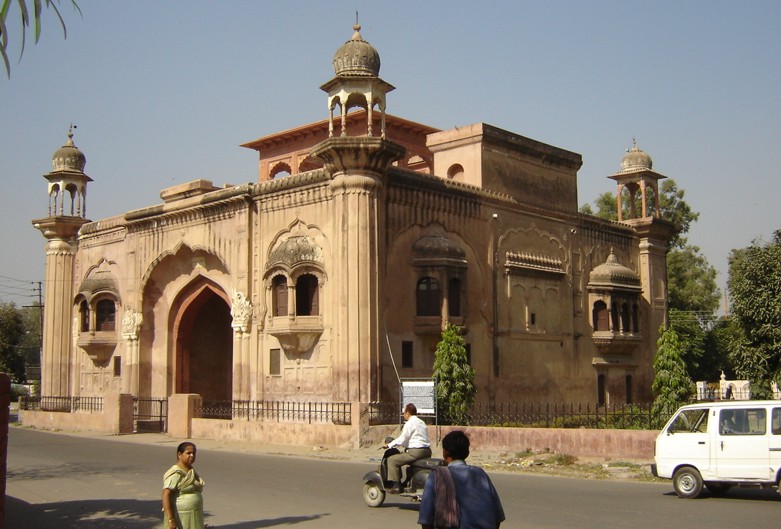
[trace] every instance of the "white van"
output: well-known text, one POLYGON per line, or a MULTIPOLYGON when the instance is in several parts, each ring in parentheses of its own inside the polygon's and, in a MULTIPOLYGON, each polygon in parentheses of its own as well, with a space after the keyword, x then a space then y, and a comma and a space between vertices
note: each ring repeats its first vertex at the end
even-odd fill
POLYGON ((695 498, 699 496, 704 485, 712 494, 724 493, 734 485, 749 485, 767 487, 778 487, 781 476, 781 401, 724 401, 718 402, 694 404, 681 407, 668 422, 657 438, 655 446, 655 463, 650 467, 653 475, 664 478, 672 478, 675 491, 681 498, 695 498))

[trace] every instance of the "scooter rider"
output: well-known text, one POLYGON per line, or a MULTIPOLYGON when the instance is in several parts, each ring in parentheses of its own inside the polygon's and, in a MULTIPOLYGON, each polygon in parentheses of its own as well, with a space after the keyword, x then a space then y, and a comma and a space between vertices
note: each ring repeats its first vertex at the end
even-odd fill
POLYGON ((417 460, 431 457, 431 450, 426 423, 417 416, 417 407, 409 402, 404 409, 405 424, 399 437, 388 443, 384 448, 406 449, 399 453, 391 456, 387 460, 387 477, 393 484, 388 493, 393 494, 400 494, 403 490, 401 467, 412 463, 417 460))

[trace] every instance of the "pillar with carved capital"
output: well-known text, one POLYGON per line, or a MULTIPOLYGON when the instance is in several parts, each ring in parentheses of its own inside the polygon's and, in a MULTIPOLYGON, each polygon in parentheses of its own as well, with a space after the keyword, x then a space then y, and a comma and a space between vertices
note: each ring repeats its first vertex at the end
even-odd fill
POLYGON ((231 306, 233 337, 234 364, 233 369, 233 400, 251 400, 250 332, 253 309, 251 301, 240 291, 234 290, 232 295, 231 306))
POLYGON ((78 217, 50 217, 33 221, 33 225, 43 233, 47 240, 46 247, 46 266, 45 270, 43 340, 41 364, 41 396, 71 396, 73 391, 71 374, 73 359, 72 321, 74 278, 73 271, 77 244, 76 240, 79 228, 88 220, 78 217))
POLYGON ((131 394, 137 396, 139 395, 139 373, 140 365, 139 342, 140 329, 143 322, 143 317, 140 312, 128 307, 125 309, 122 321, 122 337, 125 342, 125 358, 124 362, 125 368, 122 374, 122 393, 131 394))
POLYGON ((384 216, 383 183, 388 166, 403 156, 404 148, 390 141, 374 137, 335 137, 324 141, 313 149, 312 154, 323 161, 332 178, 334 237, 334 274, 333 278, 335 306, 340 308, 333 313, 334 326, 333 331, 334 383, 332 399, 355 402, 370 402, 379 398, 380 353, 379 288, 384 256, 380 235, 384 216))

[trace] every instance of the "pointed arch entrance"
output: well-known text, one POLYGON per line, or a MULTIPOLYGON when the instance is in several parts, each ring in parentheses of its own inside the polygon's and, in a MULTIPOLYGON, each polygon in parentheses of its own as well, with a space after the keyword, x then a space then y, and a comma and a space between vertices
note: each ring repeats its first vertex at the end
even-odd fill
POLYGON ((189 285, 179 296, 173 327, 174 359, 174 377, 173 386, 176 393, 193 393, 200 394, 204 401, 232 401, 233 334, 229 300, 221 289, 204 278, 200 278, 189 285))

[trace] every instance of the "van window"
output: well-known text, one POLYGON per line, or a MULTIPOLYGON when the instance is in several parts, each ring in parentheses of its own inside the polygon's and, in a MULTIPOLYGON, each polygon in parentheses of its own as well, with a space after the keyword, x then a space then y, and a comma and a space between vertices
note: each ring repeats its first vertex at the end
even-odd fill
POLYGON ((705 407, 701 409, 692 409, 682 410, 676 417, 668 429, 668 433, 680 433, 684 432, 688 433, 699 432, 703 433, 707 431, 708 411, 705 407))
POLYGON ((764 435, 766 432, 766 410, 762 408, 754 409, 726 409, 720 411, 719 422, 719 430, 722 435, 764 435))
POLYGON ((771 427, 772 434, 777 435, 781 435, 781 408, 772 408, 772 423, 771 427))

